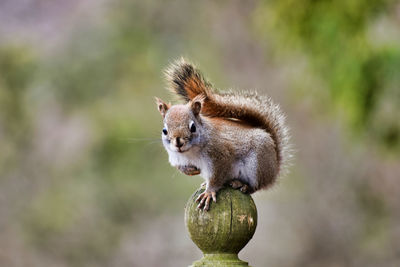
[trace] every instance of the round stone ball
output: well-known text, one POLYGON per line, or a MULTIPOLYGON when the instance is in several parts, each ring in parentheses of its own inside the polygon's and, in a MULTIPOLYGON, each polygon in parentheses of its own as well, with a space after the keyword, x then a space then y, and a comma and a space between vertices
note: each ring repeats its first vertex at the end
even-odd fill
POLYGON ((217 194, 217 202, 212 202, 208 211, 204 211, 197 208, 198 203, 196 201, 197 198, 205 189, 199 189, 191 196, 186 205, 185 212, 185 223, 191 238, 196 245, 202 250, 204 254, 225 253, 230 253, 237 254, 249 241, 253 237, 257 224, 257 210, 254 202, 252 198, 249 194, 245 194, 240 191, 229 188, 223 188, 217 194))

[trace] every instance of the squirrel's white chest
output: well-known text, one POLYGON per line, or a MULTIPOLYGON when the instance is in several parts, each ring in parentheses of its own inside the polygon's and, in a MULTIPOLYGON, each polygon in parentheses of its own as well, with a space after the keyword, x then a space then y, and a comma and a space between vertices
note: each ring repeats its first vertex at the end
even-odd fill
POLYGON ((187 166, 191 165, 197 167, 201 171, 200 175, 207 180, 211 179, 211 162, 209 158, 198 151, 188 151, 184 153, 180 153, 171 151, 168 151, 170 164, 175 167, 180 166, 187 166))

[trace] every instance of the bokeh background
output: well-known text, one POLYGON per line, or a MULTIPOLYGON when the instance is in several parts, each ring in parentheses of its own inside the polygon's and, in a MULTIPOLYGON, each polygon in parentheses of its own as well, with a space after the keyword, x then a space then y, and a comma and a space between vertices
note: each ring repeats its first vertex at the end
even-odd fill
POLYGON ((186 177, 170 166, 160 140, 162 123, 154 102, 154 95, 170 101, 173 97, 166 92, 162 71, 170 62, 182 56, 196 63, 217 88, 255 89, 280 103, 287 114, 296 153, 290 173, 272 189, 254 194, 259 213, 259 223, 255 236, 239 256, 254 266, 400 266, 400 2, 392 0, 340 0, 336 1, 286 0, 217 1, 63 0, 0 0, 0 266, 187 266, 202 255, 189 238, 183 223, 183 209, 188 198, 203 180, 199 177, 186 177))

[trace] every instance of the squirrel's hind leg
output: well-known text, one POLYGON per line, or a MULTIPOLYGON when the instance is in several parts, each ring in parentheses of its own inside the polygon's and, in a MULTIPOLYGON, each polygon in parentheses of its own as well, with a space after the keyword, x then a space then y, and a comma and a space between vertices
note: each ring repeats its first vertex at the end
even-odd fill
POLYGON ((246 193, 250 193, 250 191, 251 191, 249 186, 245 183, 244 183, 241 181, 237 179, 232 180, 229 184, 233 189, 239 189, 241 192, 246 193))

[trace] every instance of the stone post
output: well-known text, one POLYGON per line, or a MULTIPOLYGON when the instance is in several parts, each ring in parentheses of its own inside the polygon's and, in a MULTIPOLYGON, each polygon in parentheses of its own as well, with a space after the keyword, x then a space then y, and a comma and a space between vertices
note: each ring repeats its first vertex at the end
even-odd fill
POLYGON ((238 257, 239 252, 250 240, 253 236, 257 225, 257 210, 254 202, 251 196, 230 188, 224 188, 217 193, 217 203, 212 202, 209 211, 204 211, 197 208, 196 199, 205 189, 198 189, 190 198, 186 205, 185 212, 185 223, 191 238, 196 245, 202 250, 204 257, 193 263, 192 267, 203 266, 223 267, 238 266, 248 266, 247 262, 241 261, 238 257))

